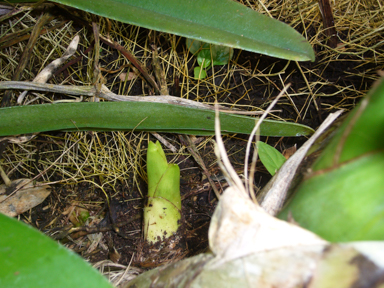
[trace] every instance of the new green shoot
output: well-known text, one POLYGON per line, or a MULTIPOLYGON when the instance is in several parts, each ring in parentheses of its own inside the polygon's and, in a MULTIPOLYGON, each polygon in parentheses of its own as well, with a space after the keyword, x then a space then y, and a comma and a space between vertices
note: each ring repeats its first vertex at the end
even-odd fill
POLYGON ((165 154, 158 140, 156 144, 152 142, 148 143, 147 160, 148 190, 148 197, 146 206, 144 208, 144 237, 148 242, 153 243, 167 238, 175 234, 179 226, 178 222, 181 217, 180 176, 180 170, 177 164, 168 164, 165 154))

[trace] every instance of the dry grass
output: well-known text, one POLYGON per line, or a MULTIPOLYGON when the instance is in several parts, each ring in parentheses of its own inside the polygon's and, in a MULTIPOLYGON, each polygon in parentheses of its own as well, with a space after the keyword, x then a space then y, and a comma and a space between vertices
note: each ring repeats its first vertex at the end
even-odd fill
MULTIPOLYGON (((184 38, 159 32, 154 40, 153 32, 137 27, 96 17, 101 33, 120 43, 148 68, 151 64, 152 58, 151 41, 155 41, 159 49, 160 63, 166 75, 167 85, 171 92, 185 98, 205 103, 212 103, 216 101, 225 106, 251 111, 264 110, 287 82, 294 82, 286 98, 280 101, 280 108, 293 112, 281 117, 278 112, 272 117, 309 124, 317 114, 325 114, 335 109, 351 109, 368 90, 373 81, 379 78, 377 71, 384 70, 384 7, 379 0, 332 1, 336 28, 338 33, 339 45, 333 49, 326 45, 321 15, 316 1, 302 0, 295 1, 287 0, 240 0, 243 4, 287 23, 302 33, 315 48, 317 60, 314 64, 294 63, 235 50, 234 58, 227 66, 215 66, 205 80, 193 79, 193 68, 197 61, 185 48, 184 38)), ((144 196, 140 183, 146 179, 145 160, 147 141, 151 136, 147 133, 125 132, 96 133, 91 132, 41 134, 33 141, 20 144, 10 144, 2 156, 1 165, 10 178, 21 177, 31 178, 42 172, 40 180, 48 183, 74 185, 83 182, 90 182, 110 197, 114 197, 118 184, 129 190, 137 189, 144 196)), ((85 29, 78 29, 72 22, 57 18, 52 20, 46 27, 52 30, 40 36, 27 67, 24 72, 21 80, 31 81, 47 64, 60 56, 76 34, 81 38, 76 57, 83 56, 82 60, 50 80, 53 84, 91 85, 94 81, 94 51, 84 52, 91 46, 93 39, 92 32, 85 29)), ((109 89, 121 95, 148 95, 151 90, 140 76, 132 80, 122 81, 119 76, 134 70, 126 58, 107 46, 100 46, 100 64, 109 89)), ((10 80, 27 41, 21 41, 0 50, 0 76, 2 81, 10 80)), ((23 14, 0 23, 0 38, 36 25, 36 15, 27 10, 23 14)), ((25 104, 49 103, 56 100, 73 98, 61 95, 28 93, 25 104)), ((180 151, 172 159, 177 162, 180 155, 189 156, 176 137, 164 135, 180 151)), ((196 146, 199 151, 212 151, 209 136, 196 146)), ((214 170, 215 158, 213 154, 203 156, 211 161, 205 165, 214 170)), ((227 147, 233 157, 244 152, 234 147, 227 147)), ((227 141, 245 141, 240 136, 226 137, 227 141)))

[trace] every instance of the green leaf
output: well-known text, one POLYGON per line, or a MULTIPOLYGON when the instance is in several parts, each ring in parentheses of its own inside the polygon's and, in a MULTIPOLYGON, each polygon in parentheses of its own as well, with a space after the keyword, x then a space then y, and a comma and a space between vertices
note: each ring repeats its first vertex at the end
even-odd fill
MULTIPOLYGON (((215 112, 211 110, 206 110, 191 108, 168 104, 135 102, 84 102, 76 103, 47 104, 0 108, 0 136, 59 130, 66 130, 70 131, 85 130, 102 131, 121 130, 152 131, 198 135, 214 135, 214 126, 215 112)), ((261 126, 261 136, 297 136, 313 134, 313 130, 309 127, 300 124, 268 120, 264 120, 261 126)), ((222 133, 238 133, 247 134, 251 133, 257 119, 240 115, 220 113, 220 119, 222 126, 222 133)))
POLYGON ((202 49, 209 49, 209 44, 204 42, 199 41, 194 39, 188 38, 186 38, 186 45, 190 53, 191 53, 196 56, 202 49))
POLYGON ((384 240, 384 195, 383 191, 384 183, 383 171, 384 167, 384 152, 372 154, 350 161, 336 169, 311 175, 299 186, 293 199, 279 215, 281 219, 293 218, 300 226, 317 234, 328 241, 337 242, 342 242, 366 240, 384 240))
POLYGON ((212 63, 210 51, 209 49, 203 49, 203 50, 199 52, 197 57, 197 61, 199 65, 200 66, 204 68, 208 68, 211 64, 212 63))
POLYGON ((264 54, 280 58, 299 61, 315 61, 315 54, 310 44, 299 33, 289 26, 277 20, 256 12, 237 2, 230 0, 196 0, 190 1, 168 0, 95 0, 91 1, 77 0, 55 0, 51 1, 70 6, 109 18, 155 30, 166 32, 213 44, 222 45, 264 54))
POLYGON ((203 67, 199 66, 198 66, 194 68, 194 78, 197 79, 205 79, 207 75, 206 71, 203 67))
POLYGON ((364 99, 348 116, 332 140, 314 166, 315 171, 316 170, 328 168, 362 155, 379 149, 384 149, 383 135, 384 119, 384 78, 377 82, 368 93, 364 99), (340 153, 337 163, 334 163, 334 157, 335 153, 340 153), (346 130, 348 134, 343 136, 346 130))
POLYGON ((273 176, 281 166, 285 163, 286 159, 278 150, 271 146, 263 142, 259 141, 257 141, 257 149, 259 157, 261 161, 270 174, 273 176))
POLYGON ((384 114, 384 77, 380 81, 376 82, 373 88, 356 108, 348 115, 318 159, 305 176, 304 180, 300 183, 292 200, 286 206, 279 216, 280 218, 287 219, 289 213, 299 225, 318 234, 327 240, 337 242, 364 240, 384 240, 384 195, 383 191, 384 183, 383 173, 384 169, 384 144, 383 140, 384 114))
POLYGON ((233 49, 225 46, 215 45, 211 45, 212 55, 213 61, 213 65, 227 65, 232 58, 233 54, 233 49))
POLYGON ((105 278, 77 255, 63 247, 54 241, 33 228, 12 218, 10 218, 0 213, 0 225, 1 229, 0 240, 0 256, 2 267, 0 270, 0 287, 37 287, 41 288, 62 287, 74 287, 113 288, 105 278))
MULTIPOLYGON (((200 41, 187 38, 186 40, 186 44, 189 50, 193 54, 198 54, 197 60, 199 65, 201 66, 202 58, 210 61, 215 65, 223 65, 228 64, 229 60, 232 59, 233 53, 233 49, 229 47, 220 45, 208 44, 200 41)), ((205 66, 208 67, 209 65, 205 66)))

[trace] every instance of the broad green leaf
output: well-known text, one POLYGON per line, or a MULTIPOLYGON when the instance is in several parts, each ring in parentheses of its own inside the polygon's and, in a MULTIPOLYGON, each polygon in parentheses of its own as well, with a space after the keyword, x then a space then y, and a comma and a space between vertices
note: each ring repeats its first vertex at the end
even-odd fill
POLYGON ((12 218, 10 218, 0 213, 0 257, 1 261, 0 278, 0 287, 29 287, 33 288, 72 287, 107 288, 113 288, 104 277, 78 256, 72 252, 66 249, 54 241, 33 228, 12 218))
POLYGON ((70 6, 109 18, 151 29, 163 31, 209 43, 237 48, 285 59, 301 61, 315 60, 314 52, 310 44, 299 33, 289 26, 277 20, 256 12, 237 2, 230 0, 196 0, 190 1, 168 0, 95 0, 91 1, 77 0, 56 0, 52 1, 70 6))
POLYGON ((273 176, 277 171, 283 165, 286 160, 286 159, 278 150, 271 146, 263 142, 259 141, 257 143, 257 149, 259 157, 261 161, 270 174, 273 176))
MULTIPOLYGON (((155 131, 199 135, 214 135, 214 128, 215 112, 211 110, 206 110, 191 108, 168 104, 135 102, 84 102, 80 103, 44 104, 0 108, 0 136, 59 130, 66 130, 70 131, 83 130, 105 131, 118 130, 155 131)), ((313 130, 309 127, 300 124, 268 120, 264 120, 261 126, 261 136, 297 136, 313 134, 313 130)), ((251 133, 257 119, 240 115, 220 113, 220 119, 222 126, 222 133, 238 133, 247 134, 251 133)))
POLYGON ((380 240, 384 239, 384 195, 383 191, 384 183, 383 173, 384 169, 384 144, 383 140, 384 114, 384 78, 375 84, 373 88, 362 101, 348 116, 322 153, 297 189, 295 196, 278 217, 287 219, 289 213, 299 225, 316 233, 328 240, 333 241, 380 240))
POLYGON ((337 242, 343 242, 365 240, 384 240, 384 195, 383 191, 384 183, 383 173, 384 169, 384 152, 368 155, 349 162, 336 169, 325 172, 314 174, 300 185, 293 199, 279 215, 281 219, 293 218, 300 226, 314 232, 328 241, 337 242))

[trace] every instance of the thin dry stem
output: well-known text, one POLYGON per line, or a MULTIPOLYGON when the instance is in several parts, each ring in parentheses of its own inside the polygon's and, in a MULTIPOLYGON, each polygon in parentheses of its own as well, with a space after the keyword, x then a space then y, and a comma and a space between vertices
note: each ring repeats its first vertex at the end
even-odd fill
POLYGON ((256 204, 256 197, 255 193, 253 189, 253 184, 255 168, 257 157, 257 150, 255 149, 253 158, 252 160, 250 177, 248 179, 248 161, 250 153, 250 149, 252 142, 253 138, 258 131, 262 122, 278 101, 284 94, 290 86, 292 84, 288 84, 284 86, 284 87, 277 97, 275 99, 268 107, 264 113, 256 123, 256 124, 249 137, 246 149, 245 160, 244 170, 245 182, 245 188, 247 192, 256 204))

